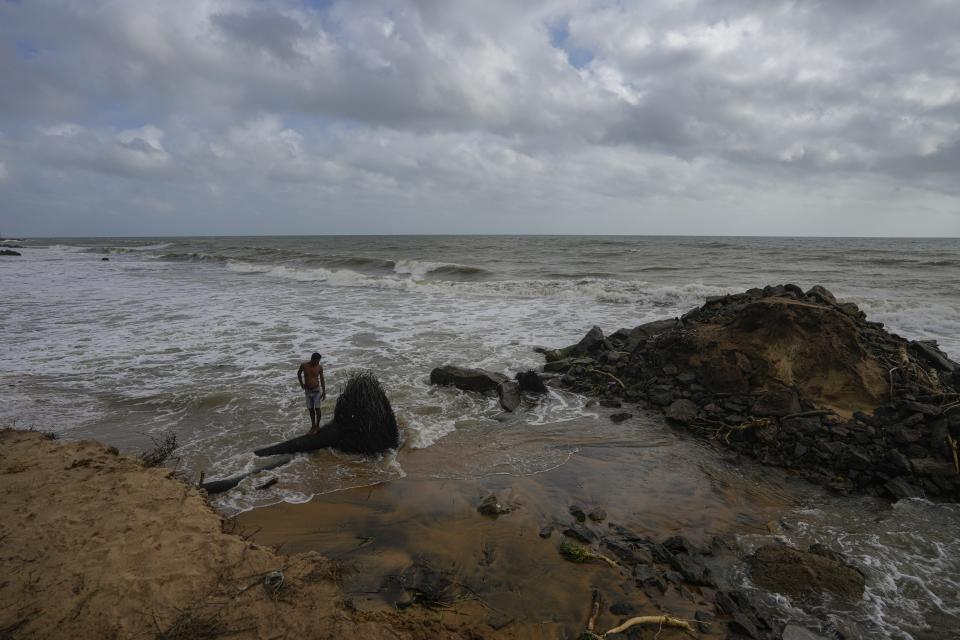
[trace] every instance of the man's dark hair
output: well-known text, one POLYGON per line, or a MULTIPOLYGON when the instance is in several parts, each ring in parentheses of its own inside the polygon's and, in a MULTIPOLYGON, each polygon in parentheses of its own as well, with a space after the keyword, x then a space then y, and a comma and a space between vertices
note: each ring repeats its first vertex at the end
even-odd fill
POLYGON ((316 361, 321 359, 321 354, 315 352, 311 354, 310 360, 312 361, 316 361))

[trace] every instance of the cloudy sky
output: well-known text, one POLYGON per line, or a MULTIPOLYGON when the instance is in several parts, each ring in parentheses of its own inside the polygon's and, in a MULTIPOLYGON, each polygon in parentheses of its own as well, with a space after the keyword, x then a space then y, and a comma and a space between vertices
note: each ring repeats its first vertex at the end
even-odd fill
POLYGON ((959 236, 960 228, 960 5, 954 0, 792 0, 652 0, 648 1, 476 0, 251 1, 247 0, 0 0, 0 233, 11 235, 301 234, 350 233, 562 233, 959 236))

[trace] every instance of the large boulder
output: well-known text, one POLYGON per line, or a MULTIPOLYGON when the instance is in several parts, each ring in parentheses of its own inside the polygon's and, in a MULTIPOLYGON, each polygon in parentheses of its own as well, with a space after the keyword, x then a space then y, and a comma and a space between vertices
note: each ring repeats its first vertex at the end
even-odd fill
POLYGON ((446 365, 434 369, 429 376, 431 384, 456 387, 463 390, 484 393, 497 391, 500 384, 509 380, 504 375, 479 369, 461 367, 453 365, 446 365))
POLYGON ((825 593, 850 601, 856 601, 862 597, 865 586, 865 576, 858 570, 844 563, 839 556, 821 548, 815 547, 805 551, 779 544, 770 544, 759 547, 749 561, 752 581, 767 590, 787 595, 802 600, 815 600, 825 593))
POLYGON ((18 252, 13 250, 7 249, 0 249, 0 256, 21 256, 21 253, 18 252))

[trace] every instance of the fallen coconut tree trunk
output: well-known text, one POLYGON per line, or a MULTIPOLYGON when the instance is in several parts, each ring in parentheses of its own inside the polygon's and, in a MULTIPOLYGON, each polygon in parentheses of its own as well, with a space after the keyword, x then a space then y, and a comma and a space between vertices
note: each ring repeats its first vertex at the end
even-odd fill
POLYGON ((324 448, 335 448, 348 453, 377 454, 399 447, 399 430, 396 418, 385 392, 376 377, 371 372, 362 372, 351 375, 336 403, 333 420, 325 425, 316 434, 307 434, 254 451, 259 456, 304 452, 324 448))

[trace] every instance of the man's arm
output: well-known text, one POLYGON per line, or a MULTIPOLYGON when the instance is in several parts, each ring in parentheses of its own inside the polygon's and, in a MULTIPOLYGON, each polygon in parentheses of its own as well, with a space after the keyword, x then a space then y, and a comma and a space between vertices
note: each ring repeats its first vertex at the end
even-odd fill
POLYGON ((297 375, 301 388, 305 388, 305 386, 303 378, 304 368, 303 370, 303 365, 302 362, 298 370, 297 375))
POLYGON ((325 382, 323 369, 321 366, 319 372, 319 377, 321 388, 321 398, 326 398, 325 386, 325 382))

